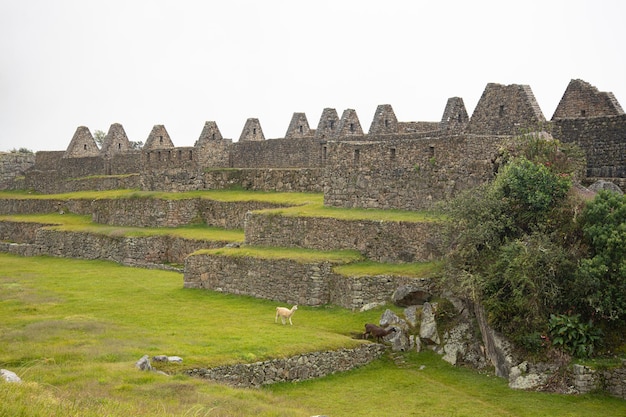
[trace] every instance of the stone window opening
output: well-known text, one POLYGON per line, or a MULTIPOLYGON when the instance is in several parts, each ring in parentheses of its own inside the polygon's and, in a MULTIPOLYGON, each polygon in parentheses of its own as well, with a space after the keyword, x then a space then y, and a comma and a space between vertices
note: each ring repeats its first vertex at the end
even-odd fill
POLYGON ((256 128, 253 128, 253 136, 256 136, 256 128))
POLYGON ((460 114, 458 114, 458 123, 461 123, 462 121, 462 115, 460 114))
POLYGON ((354 124, 352 123, 350 123, 350 131, 353 132, 354 132, 354 124))
POLYGON ((215 140, 215 133, 212 133, 212 140, 215 140))
POLYGON ((118 143, 118 150, 121 150, 121 143, 118 143))
POLYGON ((435 147, 433 146, 429 146, 429 157, 431 157, 431 158, 435 156, 435 147))
POLYGON ((323 146, 322 149, 322 160, 325 162, 327 158, 327 146, 323 146))
POLYGON ((357 164, 359 163, 360 157, 360 151, 359 149, 355 149, 354 152, 354 163, 357 164))
POLYGON ((160 161, 161 161, 161 153, 159 150, 157 153, 157 160, 160 161))
POLYGON ((390 160, 392 160, 392 161, 396 159, 396 148, 390 148, 390 160))
POLYGON ((299 132, 302 133, 303 133, 303 127, 301 124, 299 127, 299 132))
POLYGON ((181 160, 182 160, 182 150, 178 150, 178 159, 181 160))
POLYGON ((147 161, 150 161, 150 152, 147 152, 146 157, 147 161))
POLYGON ((582 109, 581 112, 581 117, 585 117, 586 115, 586 110, 582 109))
POLYGON ((504 105, 500 105, 499 110, 499 115, 500 117, 504 116, 504 105))
POLYGON ((163 143, 163 136, 159 136, 159 143, 163 143))
POLYGON ((86 144, 82 145, 84 146, 84 150, 87 150, 87 145, 86 144))
POLYGON ((334 120, 330 120, 329 122, 329 126, 332 131, 334 128, 334 120))
POLYGON ((388 119, 385 119, 384 122, 384 126, 387 127, 389 126, 389 122, 388 119))
POLYGON ((191 149, 189 152, 189 160, 193 160, 193 152, 191 149))

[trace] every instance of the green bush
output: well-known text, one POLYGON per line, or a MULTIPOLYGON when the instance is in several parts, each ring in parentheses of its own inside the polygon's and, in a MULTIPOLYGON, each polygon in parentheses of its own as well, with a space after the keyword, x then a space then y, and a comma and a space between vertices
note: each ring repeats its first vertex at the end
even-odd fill
POLYGON ((593 353, 596 345, 600 340, 601 334, 600 330, 594 327, 591 321, 585 323, 580 321, 580 315, 560 315, 551 314, 549 322, 549 333, 552 341, 552 345, 562 349, 576 357, 583 358, 591 356, 593 353))
POLYGON ((581 222, 584 242, 589 246, 589 256, 581 260, 574 280, 571 285, 570 292, 572 296, 572 302, 589 315, 594 315, 606 320, 613 321, 626 319, 626 196, 602 190, 584 209, 581 216, 581 222))

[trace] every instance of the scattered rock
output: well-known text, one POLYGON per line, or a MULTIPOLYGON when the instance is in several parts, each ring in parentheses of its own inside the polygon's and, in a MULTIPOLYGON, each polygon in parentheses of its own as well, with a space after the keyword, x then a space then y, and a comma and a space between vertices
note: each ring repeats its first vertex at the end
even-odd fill
POLYGON ((527 390, 536 389, 543 386, 547 380, 547 374, 531 372, 528 363, 525 361, 511 368, 509 375, 509 387, 513 389, 527 390))
POLYGON ((439 345, 441 342, 437 329, 437 323, 436 325, 435 315, 437 303, 432 303, 425 302, 422 311, 422 318, 420 326, 420 338, 428 344, 435 345, 439 345))
POLYGON ((183 362, 183 359, 181 357, 177 356, 170 356, 166 358, 168 362, 181 363, 183 362))
POLYGON ((0 375, 6 382, 15 383, 21 383, 22 381, 20 377, 18 375, 11 371, 4 369, 0 369, 0 375))
POLYGON ((417 316, 417 310, 418 306, 415 305, 407 307, 404 311, 404 315, 406 320, 411 327, 416 327, 418 323, 417 316))
POLYGON ((385 305, 385 302, 374 302, 363 305, 360 309, 360 312, 363 312, 371 310, 382 306, 385 305))
POLYGON ((150 360, 148 355, 144 355, 141 359, 136 362, 135 366, 139 369, 143 371, 152 371, 153 369, 151 365, 150 360))

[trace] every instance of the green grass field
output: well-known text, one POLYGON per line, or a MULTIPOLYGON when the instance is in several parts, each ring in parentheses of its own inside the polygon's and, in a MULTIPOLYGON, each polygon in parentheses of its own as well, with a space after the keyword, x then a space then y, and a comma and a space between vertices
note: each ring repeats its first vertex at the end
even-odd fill
POLYGON ((359 313, 331 306, 317 308, 301 307, 293 317, 294 326, 274 324, 275 302, 182 288, 182 275, 174 272, 131 268, 107 262, 37 257, 25 258, 0 253, 0 367, 16 372, 23 380, 22 384, 0 383, 0 416, 274 416, 490 416, 626 416, 626 401, 599 395, 567 396, 509 390, 505 380, 466 369, 451 367, 431 352, 404 354, 401 366, 389 356, 357 370, 312 381, 280 384, 260 389, 235 389, 195 379, 176 373, 180 368, 248 362, 293 355, 307 351, 354 346, 365 342, 351 337, 362 330, 364 322, 377 322, 383 309, 359 313), (184 359, 183 365, 169 365, 170 377, 138 371, 133 364, 143 355, 178 355, 184 359))

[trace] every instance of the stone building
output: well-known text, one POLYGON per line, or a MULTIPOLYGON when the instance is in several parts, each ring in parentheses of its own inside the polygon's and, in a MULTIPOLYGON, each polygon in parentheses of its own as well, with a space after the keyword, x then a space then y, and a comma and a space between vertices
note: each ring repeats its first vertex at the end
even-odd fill
POLYGON ((495 172, 494 151, 502 141, 525 132, 548 131, 557 139, 578 144, 585 150, 587 157, 587 177, 609 178, 623 188, 626 182, 626 115, 612 93, 601 92, 583 80, 571 80, 551 120, 547 122, 529 85, 488 83, 470 118, 461 97, 449 98, 439 122, 398 121, 391 104, 379 105, 366 134, 355 110, 345 109, 340 119, 334 108, 324 108, 315 130, 311 128, 305 113, 294 113, 284 138, 266 140, 258 118, 247 119, 237 143, 223 137, 215 121, 206 122, 194 147, 176 147, 163 125, 154 125, 141 151, 132 149, 121 124, 112 124, 100 150, 87 127, 78 127, 65 152, 38 152, 34 166, 26 171, 22 186, 44 192, 70 191, 82 184, 75 179, 93 176, 112 176, 95 187, 120 186, 114 176, 125 175, 124 185, 147 190, 169 190, 176 191, 218 188, 236 185, 254 189, 275 189, 295 191, 324 191, 326 204, 347 207, 367 207, 417 209, 425 208, 466 188, 490 180, 495 172), (237 174, 223 170, 238 169, 237 174))

